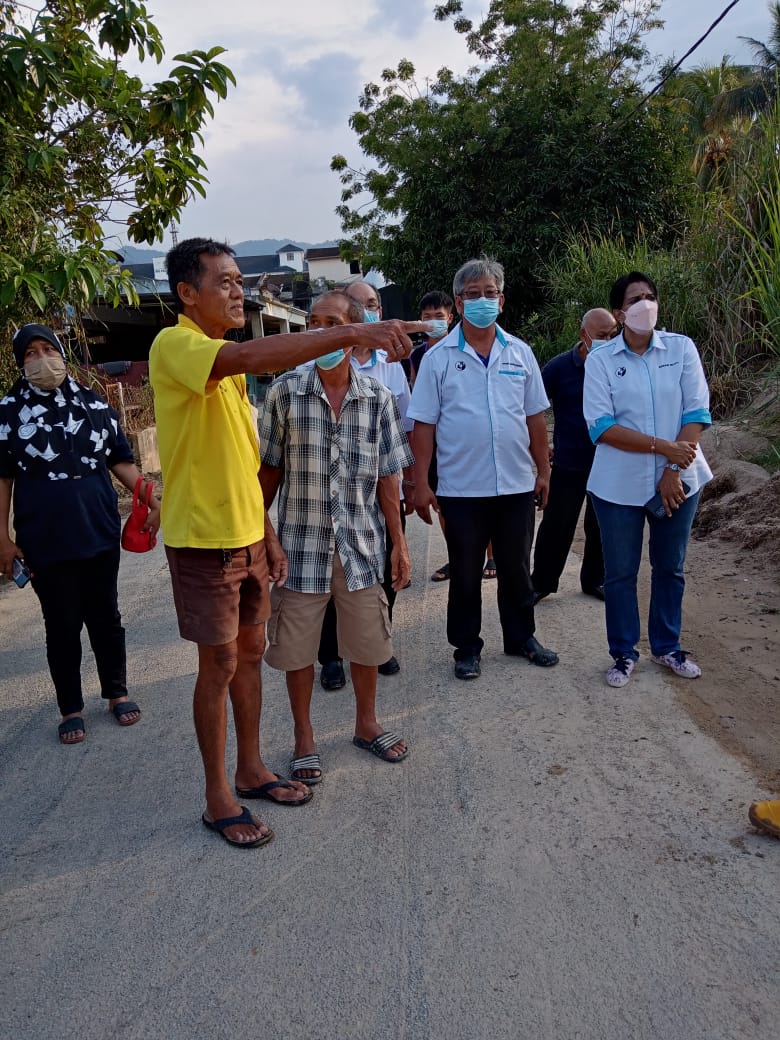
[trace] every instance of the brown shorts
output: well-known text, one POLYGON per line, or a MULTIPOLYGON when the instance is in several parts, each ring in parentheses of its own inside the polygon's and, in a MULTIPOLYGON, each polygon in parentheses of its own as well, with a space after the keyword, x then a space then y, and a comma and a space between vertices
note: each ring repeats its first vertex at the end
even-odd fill
POLYGON ((264 541, 245 547, 221 550, 211 549, 165 547, 171 577, 175 607, 181 637, 201 645, 216 646, 232 642, 237 638, 239 627, 260 625, 270 617, 270 598, 268 569, 264 541))
POLYGON ((267 628, 267 649, 264 660, 276 670, 294 671, 314 664, 317 659, 322 624, 328 601, 333 598, 336 606, 339 655, 347 661, 368 666, 378 665, 388 660, 393 654, 387 599, 384 591, 378 583, 366 589, 351 592, 347 589, 342 563, 335 554, 330 593, 321 594, 301 593, 274 586, 271 591, 272 616, 267 628))

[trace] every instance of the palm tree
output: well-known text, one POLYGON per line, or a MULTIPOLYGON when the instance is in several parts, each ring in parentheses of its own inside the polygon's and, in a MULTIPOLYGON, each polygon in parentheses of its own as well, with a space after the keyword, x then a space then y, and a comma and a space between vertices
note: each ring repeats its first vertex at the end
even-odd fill
POLYGON ((763 43, 752 38, 739 37, 753 49, 754 65, 744 67, 748 74, 744 83, 728 88, 717 98, 713 107, 713 116, 718 118, 753 117, 759 113, 768 111, 780 93, 778 79, 780 75, 780 0, 773 0, 768 6, 771 23, 768 43, 763 43))
POLYGON ((747 74, 746 67, 732 65, 728 56, 724 56, 719 66, 701 66, 693 70, 678 74, 673 81, 673 89, 666 94, 689 141, 692 154, 691 166, 701 188, 706 190, 725 186, 724 182, 727 177, 735 142, 749 128, 750 118, 741 114, 729 115, 718 109, 717 102, 724 94, 745 86, 747 74))

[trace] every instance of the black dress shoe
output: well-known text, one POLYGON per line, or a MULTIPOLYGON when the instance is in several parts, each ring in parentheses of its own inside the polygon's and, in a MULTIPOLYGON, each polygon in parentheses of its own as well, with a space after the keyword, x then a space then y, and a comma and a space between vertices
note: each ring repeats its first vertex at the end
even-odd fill
POLYGON ((400 665, 394 655, 389 660, 378 666, 378 672, 380 675, 387 676, 394 675, 400 672, 400 665))
POLYGON ((341 658, 323 664, 320 675, 320 684, 326 690, 335 690, 343 688, 346 684, 346 678, 341 658))
POLYGON ((464 680, 474 679, 480 676, 481 672, 480 659, 480 655, 471 655, 455 661, 454 669, 454 673, 457 678, 464 680))
POLYGON ((584 594, 597 599, 601 601, 605 601, 604 586, 600 585, 592 588, 583 588, 582 590, 584 594))
POLYGON ((543 599, 547 597, 550 593, 544 592, 535 591, 532 603, 533 606, 535 606, 543 599))

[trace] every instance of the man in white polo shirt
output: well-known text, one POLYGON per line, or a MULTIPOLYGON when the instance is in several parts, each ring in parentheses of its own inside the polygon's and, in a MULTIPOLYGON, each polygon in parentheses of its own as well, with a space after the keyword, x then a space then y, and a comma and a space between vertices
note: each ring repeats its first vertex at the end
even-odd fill
POLYGON ((492 541, 498 576, 497 598, 505 653, 523 657, 544 668, 558 663, 558 656, 534 639, 534 592, 530 576, 530 554, 534 529, 534 505, 546 506, 550 475, 545 411, 549 406, 539 368, 529 345, 502 330, 496 321, 504 303, 504 270, 497 261, 484 257, 465 263, 454 276, 453 293, 462 322, 426 353, 420 366, 408 414, 415 422, 415 509, 426 523, 431 523, 430 507, 444 515, 450 566, 447 638, 454 648, 456 678, 473 679, 480 675, 482 571, 486 547, 492 541), (428 470, 436 437, 439 488, 435 496, 428 483, 428 470))

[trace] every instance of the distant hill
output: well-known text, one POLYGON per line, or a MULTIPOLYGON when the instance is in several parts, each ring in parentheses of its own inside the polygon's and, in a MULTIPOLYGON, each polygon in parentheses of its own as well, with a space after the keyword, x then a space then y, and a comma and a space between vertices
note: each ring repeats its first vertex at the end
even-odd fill
MULTIPOLYGON (((304 249, 329 247, 338 245, 338 240, 329 240, 324 242, 310 243, 299 241, 293 238, 271 239, 249 240, 232 244, 237 256, 258 256, 272 254, 289 243, 299 246, 304 249)), ((155 257, 164 256, 167 250, 138 248, 130 245, 120 246, 119 251, 123 255, 125 263, 130 264, 151 263, 155 257)))

